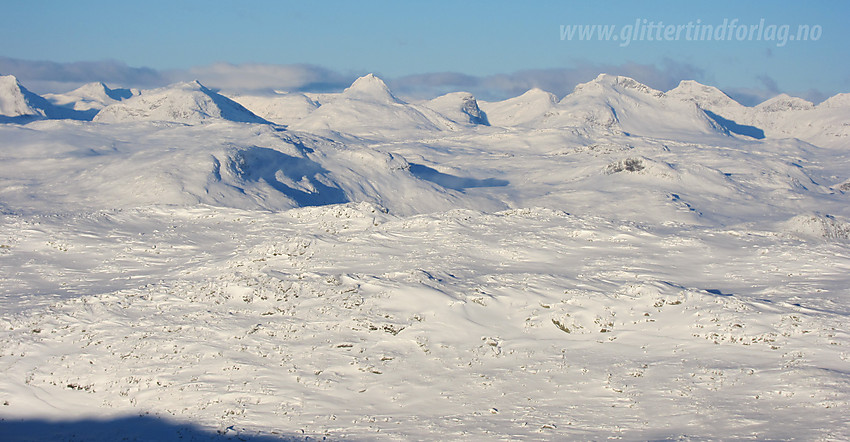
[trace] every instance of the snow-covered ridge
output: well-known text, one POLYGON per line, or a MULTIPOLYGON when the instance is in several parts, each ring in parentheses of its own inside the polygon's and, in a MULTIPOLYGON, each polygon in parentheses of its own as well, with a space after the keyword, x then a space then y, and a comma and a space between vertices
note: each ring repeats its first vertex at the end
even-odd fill
POLYGON ((744 106, 715 87, 704 85, 692 80, 682 81, 677 87, 666 92, 656 90, 627 77, 600 74, 596 79, 576 86, 575 90, 556 103, 550 103, 543 91, 530 91, 519 97, 483 105, 491 122, 496 125, 545 128, 598 127, 646 135, 678 133, 727 133, 753 138, 797 138, 823 147, 843 146, 850 137, 850 94, 838 94, 817 105, 803 99, 782 94, 753 107, 744 106))
POLYGON ((241 104, 255 114, 264 119, 273 123, 286 126, 294 123, 306 117, 320 106, 319 102, 301 93, 275 92, 271 94, 258 95, 226 94, 229 98, 241 104))
POLYGON ((815 108, 814 104, 801 98, 790 96, 786 94, 781 94, 757 105, 756 108, 765 112, 776 112, 791 111, 810 110, 815 108))
POLYGON ((81 111, 93 110, 99 110, 108 105, 112 104, 139 94, 139 90, 135 89, 112 89, 102 82, 94 82, 83 85, 76 89, 66 93, 56 94, 44 94, 44 98, 56 105, 68 107, 81 111))
POLYGON ((482 109, 487 112, 489 121, 495 126, 527 126, 536 124, 540 118, 545 118, 550 115, 558 101, 558 96, 534 87, 520 96, 497 102, 480 102, 482 109))
POLYGON ((846 145, 850 137, 850 101, 845 97, 849 94, 839 94, 817 105, 803 99, 785 94, 781 94, 753 107, 744 106, 727 97, 717 89, 692 82, 687 84, 683 84, 667 93, 668 97, 694 102, 703 109, 719 117, 723 124, 741 128, 744 133, 761 133, 761 137, 774 138, 797 138, 822 147, 840 147, 846 145))
POLYGON ((456 92, 444 95, 423 103, 422 105, 437 112, 446 117, 458 123, 464 124, 483 125, 487 126, 489 123, 486 113, 480 108, 476 99, 471 93, 465 92, 456 92))
POLYGON ((682 80, 677 87, 665 93, 666 96, 684 101, 691 101, 703 105, 709 104, 713 106, 743 107, 739 103, 717 88, 713 86, 704 85, 698 82, 691 80, 682 80))
POLYGON ((56 106, 41 96, 34 93, 25 88, 13 75, 0 76, 0 123, 9 122, 23 123, 43 118, 62 119, 75 119, 80 120, 91 119, 92 113, 81 112, 56 106))
POLYGON ((802 99, 782 94, 753 107, 743 106, 717 88, 686 80, 667 92, 656 90, 629 77, 601 74, 589 82, 577 85, 573 92, 559 100, 551 94, 537 88, 505 101, 480 103, 468 92, 455 92, 420 103, 408 103, 394 94, 383 80, 372 73, 356 80, 342 92, 323 94, 279 93, 261 96, 233 95, 231 99, 196 82, 180 83, 152 90, 111 89, 102 83, 91 83, 65 94, 46 94, 49 100, 27 91, 12 77, 4 77, 0 105, 4 121, 24 122, 44 118, 92 119, 100 109, 95 121, 108 122, 140 120, 171 121, 189 124, 219 120, 258 123, 272 122, 299 130, 321 133, 341 133, 356 137, 381 138, 403 138, 414 132, 427 139, 429 133, 453 132, 476 126, 484 126, 614 132, 665 137, 686 133, 742 136, 753 138, 797 138, 824 147, 841 146, 850 136, 850 94, 839 94, 817 105, 802 99))
POLYGON ((532 127, 552 129, 576 128, 582 130, 595 130, 660 137, 683 136, 700 136, 708 134, 723 136, 728 132, 721 127, 694 103, 668 97, 662 92, 649 87, 627 77, 601 74, 596 79, 576 86, 573 92, 567 95, 551 108, 537 107, 545 112, 530 123, 532 127))
POLYGON ((841 93, 836 95, 829 98, 823 102, 818 105, 818 107, 831 108, 850 108, 850 93, 841 93))
POLYGON ((340 133, 374 139, 409 137, 414 133, 421 137, 428 133, 432 133, 455 129, 457 125, 447 117, 426 107, 409 103, 396 97, 382 80, 372 73, 359 78, 348 88, 341 93, 325 97, 317 109, 290 126, 293 129, 324 134, 331 133, 340 133))
POLYGON ((663 93, 639 82, 629 77, 601 73, 594 80, 577 85, 571 95, 580 94, 595 94, 607 89, 612 89, 618 92, 622 92, 630 90, 656 97, 661 97, 663 93))
POLYGON ((163 88, 145 91, 124 101, 106 106, 94 117, 94 121, 111 123, 133 121, 165 121, 187 123, 198 123, 209 120, 224 120, 247 123, 268 123, 263 119, 257 116, 238 103, 222 95, 207 88, 198 81, 193 81, 174 84, 163 88))

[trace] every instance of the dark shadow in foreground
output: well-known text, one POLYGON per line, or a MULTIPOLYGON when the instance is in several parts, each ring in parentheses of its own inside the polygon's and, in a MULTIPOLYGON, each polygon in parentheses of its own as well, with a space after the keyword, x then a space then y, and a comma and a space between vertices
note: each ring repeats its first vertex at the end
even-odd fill
POLYGON ((107 420, 56 421, 42 420, 0 420, 0 441, 117 441, 227 441, 231 440, 261 442, 315 441, 325 439, 321 436, 314 436, 287 434, 252 434, 248 432, 240 432, 231 427, 218 431, 200 427, 192 424, 172 422, 165 419, 148 416, 133 416, 107 420))
POLYGON ((716 289, 705 289, 706 292, 719 296, 729 297, 734 296, 732 293, 725 293, 720 290, 716 289))
POLYGON ((460 177, 448 174, 442 173, 432 168, 418 164, 410 163, 410 172, 417 178, 430 181, 443 187, 455 190, 462 191, 469 188, 482 187, 503 187, 508 185, 509 181, 492 178, 480 179, 465 177, 460 177))

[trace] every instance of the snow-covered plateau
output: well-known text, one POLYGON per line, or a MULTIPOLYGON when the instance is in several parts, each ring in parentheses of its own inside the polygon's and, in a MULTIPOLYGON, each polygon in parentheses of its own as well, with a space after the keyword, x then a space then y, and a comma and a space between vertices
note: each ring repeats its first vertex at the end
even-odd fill
POLYGON ((7 75, 0 81, 0 440, 581 440, 850 439, 850 101, 845 93, 818 104, 783 95, 755 107, 742 106, 715 88, 688 81, 665 93, 628 78, 602 74, 561 99, 538 88, 502 102, 481 102, 461 91, 426 101, 405 101, 370 74, 339 94, 228 95, 192 81, 154 90, 112 89, 98 82, 67 93, 38 96, 7 75))

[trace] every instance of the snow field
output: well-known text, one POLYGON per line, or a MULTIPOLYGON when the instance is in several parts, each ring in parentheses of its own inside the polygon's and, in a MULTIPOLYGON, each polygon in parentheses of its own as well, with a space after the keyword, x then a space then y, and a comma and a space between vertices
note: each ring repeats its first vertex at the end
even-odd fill
POLYGON ((847 396, 847 315, 830 301, 850 263, 833 243, 812 244, 760 232, 693 231, 614 223, 545 209, 518 210, 491 214, 463 210, 398 219, 369 204, 306 209, 256 216, 244 224, 245 212, 214 208, 119 215, 167 224, 180 216, 198 227, 173 236, 168 242, 188 256, 199 231, 240 226, 241 233, 215 247, 201 269, 175 268, 157 273, 163 280, 93 296, 77 297, 4 319, 3 358, 8 417, 39 408, 56 417, 77 414, 81 404, 118 415, 143 412, 240 432, 328 435, 334 438, 428 438, 434 432, 451 437, 584 437, 671 438, 697 433, 704 437, 790 438, 804 425, 812 437, 841 438, 847 396), (801 269, 784 256, 810 263, 801 269))
POLYGON ((539 89, 499 103, 479 103, 468 93, 454 93, 425 102, 407 103, 370 74, 339 94, 285 94, 226 97, 195 82, 149 91, 110 89, 101 83, 41 99, 7 76, 0 86, 0 156, 0 422, 0 433, 11 439, 246 439, 267 440, 603 439, 850 439, 845 410, 850 400, 848 271, 850 267, 845 95, 817 105, 782 96, 754 108, 743 108, 717 89, 687 81, 666 94, 624 77, 602 75, 561 100, 539 89), (92 122, 80 116, 102 108, 92 122))

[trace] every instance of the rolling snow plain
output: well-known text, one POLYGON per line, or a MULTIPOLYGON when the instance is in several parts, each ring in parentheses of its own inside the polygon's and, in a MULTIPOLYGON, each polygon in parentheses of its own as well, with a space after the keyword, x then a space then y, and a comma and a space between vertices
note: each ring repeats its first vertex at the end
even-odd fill
POLYGON ((375 76, 367 75, 340 94, 223 95, 193 81, 155 90, 112 90, 98 83, 64 95, 37 96, 8 76, 0 86, 0 440, 128 440, 579 440, 850 439, 850 194, 850 99, 842 94, 817 105, 783 95, 753 108, 742 106, 714 88, 689 81, 665 93, 628 78, 602 75, 561 99, 538 89, 502 102, 478 102, 468 93, 455 93, 420 103, 400 100, 375 76))

